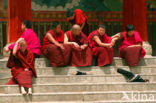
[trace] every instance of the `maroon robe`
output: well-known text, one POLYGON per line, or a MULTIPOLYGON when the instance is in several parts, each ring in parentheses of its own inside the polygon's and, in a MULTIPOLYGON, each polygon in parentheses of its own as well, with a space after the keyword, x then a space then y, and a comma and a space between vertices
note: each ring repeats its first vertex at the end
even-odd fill
MULTIPOLYGON (((73 45, 71 45, 72 50, 72 54, 71 65, 74 66, 80 66, 78 67, 83 66, 91 66, 92 64, 92 52, 90 48, 91 47, 86 47, 83 51, 81 48, 77 48, 73 45)), ((66 34, 69 42, 75 42, 81 46, 81 45, 86 44, 88 45, 88 40, 85 34, 81 32, 81 34, 79 36, 75 37, 73 36, 71 31, 67 31, 66 34)))
POLYGON ((139 43, 143 44, 142 43, 142 40, 138 32, 134 31, 134 32, 133 36, 129 37, 128 37, 126 32, 120 33, 121 44, 119 48, 119 57, 120 57, 124 58, 126 62, 128 65, 129 66, 137 66, 139 62, 140 58, 140 57, 144 57, 146 53, 144 49, 141 47, 129 47, 127 46, 135 45, 139 43))
POLYGON ((11 52, 7 65, 7 67, 11 68, 11 73, 13 77, 12 77, 8 83, 6 83, 6 85, 19 84, 20 87, 24 87, 31 88, 32 86, 32 79, 33 75, 35 77, 37 77, 37 75, 36 71, 34 67, 34 55, 31 51, 27 50, 23 53, 19 50, 18 49, 16 56, 13 56, 12 52, 11 52), (29 71, 25 71, 25 69, 29 69, 29 71))
POLYGON ((81 26, 84 24, 82 23, 85 23, 83 28, 82 31, 87 37, 89 33, 89 27, 87 19, 87 17, 82 10, 78 9, 77 8, 74 12, 75 14, 75 18, 72 20, 67 21, 73 26, 75 24, 77 24, 81 26))
POLYGON ((102 36, 101 37, 97 30, 96 30, 94 31, 91 33, 90 33, 88 37, 89 41, 89 45, 92 49, 93 53, 94 56, 98 57, 98 66, 104 66, 108 64, 112 64, 114 53, 114 49, 113 48, 101 47, 96 43, 93 39, 94 36, 98 36, 101 41, 101 42, 106 43, 110 43, 111 41, 111 37, 109 37, 105 34, 102 36))
MULTIPOLYGON (((49 60, 50 60, 50 62, 53 67, 58 66, 67 66, 69 63, 70 56, 71 52, 71 50, 70 46, 66 45, 64 45, 65 49, 63 50, 59 47, 50 42, 47 38, 48 37, 44 37, 43 43, 43 47, 42 50, 45 57, 49 60)), ((61 31, 59 34, 55 34, 52 29, 51 31, 50 29, 50 31, 47 32, 50 33, 57 42, 62 43, 64 42, 64 34, 62 30, 61 31)))

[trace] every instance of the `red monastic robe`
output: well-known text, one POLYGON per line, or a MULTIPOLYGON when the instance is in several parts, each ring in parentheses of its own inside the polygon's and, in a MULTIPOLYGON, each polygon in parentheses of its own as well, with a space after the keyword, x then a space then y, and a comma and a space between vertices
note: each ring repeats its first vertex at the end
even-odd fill
POLYGON ((119 48, 119 57, 121 57, 125 59, 126 63, 130 66, 134 66, 138 65, 140 58, 140 57, 144 57, 146 53, 144 49, 141 47, 129 47, 127 46, 135 45, 139 43, 143 44, 142 43, 142 40, 138 32, 134 31, 134 32, 133 36, 129 37, 127 37, 127 34, 128 33, 124 32, 120 34, 121 36, 120 35, 121 39, 121 44, 119 48))
POLYGON ((83 28, 82 31, 84 34, 88 36, 89 32, 89 28, 87 20, 87 17, 83 11, 79 9, 77 9, 73 12, 75 13, 75 17, 74 20, 69 21, 72 25, 77 24, 81 26, 82 26, 83 23, 85 23, 83 28))
MULTIPOLYGON (((77 48, 73 45, 71 45, 72 50, 72 54, 71 65, 74 66, 91 66, 92 64, 92 52, 90 48, 90 47, 85 48, 87 49, 82 50, 81 48, 77 48)), ((68 38, 68 41, 71 42, 75 42, 79 44, 80 46, 84 44, 87 44, 88 46, 88 40, 85 34, 81 32, 81 34, 79 36, 75 37, 73 36, 71 31, 67 31, 66 34, 68 38)))
MULTIPOLYGON (((21 36, 21 38, 25 38, 24 39, 27 43, 27 48, 32 51, 35 55, 37 57, 39 57, 41 54, 41 47, 40 42, 35 32, 31 29, 27 29, 21 36)), ((10 45, 9 48, 10 50, 14 50, 13 49, 15 45, 15 43, 14 43, 10 45)))
POLYGON ((92 49, 93 53, 94 56, 98 57, 98 66, 104 66, 108 64, 112 64, 114 53, 114 52, 113 48, 101 47, 93 40, 93 38, 95 35, 98 36, 101 41, 101 42, 106 43, 110 43, 111 41, 111 37, 109 37, 105 34, 102 36, 101 37, 97 30, 96 30, 94 31, 91 33, 90 33, 88 37, 89 41, 89 45, 92 49))
MULTIPOLYGON (((44 37, 43 43, 43 47, 42 49, 43 53, 48 60, 50 60, 50 62, 53 67, 58 66, 67 66, 69 63, 70 56, 71 52, 71 50, 70 46, 66 45, 64 45, 65 49, 63 50, 59 47, 58 47, 52 43, 46 38, 48 37, 44 37)), ((61 31, 59 34, 56 34, 52 31, 54 30, 49 30, 48 33, 50 33, 57 42, 62 43, 64 42, 64 34, 62 30, 61 31)))
POLYGON ((7 85, 18 84, 19 84, 19 86, 30 88, 32 87, 32 79, 33 75, 35 77, 37 77, 37 75, 36 71, 34 67, 34 55, 31 51, 27 50, 23 53, 19 50, 18 49, 16 56, 13 56, 12 53, 13 52, 11 52, 7 65, 7 67, 11 68, 11 73, 13 77, 12 77, 8 83, 6 83, 7 85), (29 69, 29 71, 25 71, 25 69, 29 69))

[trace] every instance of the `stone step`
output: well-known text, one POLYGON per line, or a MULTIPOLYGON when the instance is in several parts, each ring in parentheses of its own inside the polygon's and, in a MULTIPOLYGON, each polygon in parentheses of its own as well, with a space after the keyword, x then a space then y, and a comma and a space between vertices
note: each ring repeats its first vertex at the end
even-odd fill
MULTIPOLYGON (((156 57, 154 56, 152 57, 148 57, 141 59, 138 65, 141 66, 154 65, 156 65, 155 62, 156 64, 156 57)), ((40 59, 36 59, 35 64, 36 67, 39 67, 50 66, 49 61, 47 59, 43 58, 38 58, 40 59)), ((126 61, 118 57, 114 57, 112 65, 115 66, 126 66, 128 65, 124 62, 126 61)))
POLYGON ((121 66, 112 66, 100 67, 96 66, 92 66, 90 67, 56 67, 38 68, 36 69, 38 74, 41 75, 69 75, 71 72, 76 71, 84 71, 82 72, 94 71, 94 75, 99 75, 114 74, 118 74, 117 72, 117 68, 122 68, 126 70, 130 71, 137 74, 151 74, 156 73, 156 66, 139 66, 135 67, 121 66))
MULTIPOLYGON (((152 57, 147 57, 143 59, 140 60, 139 65, 140 66, 155 65, 156 65, 155 62, 156 64, 156 57, 154 56, 152 57)), ((49 63, 49 61, 45 58, 37 58, 35 61, 35 67, 45 67, 50 66, 49 63)), ((120 58, 116 57, 115 56, 112 64, 114 66, 126 66, 126 64, 124 60, 120 58)), ((0 66, 1 64, 0 68, 6 68, 6 64, 8 59, 6 58, 4 59, 0 59, 0 66)))
MULTIPOLYGON (((78 102, 74 101, 70 102, 71 101, 65 102, 57 102, 59 101, 55 102, 30 102, 31 103, 156 103, 156 101, 121 101, 113 100, 115 101, 111 100, 113 101, 97 101, 83 102, 78 102)), ((24 102, 19 102, 22 103, 24 102)), ((29 103, 29 102, 28 102, 28 103, 29 103)))
MULTIPOLYGON (((33 92, 36 93, 46 93, 69 92, 98 92, 102 91, 100 92, 107 91, 140 91, 138 92, 145 91, 149 91, 156 90, 156 83, 56 83, 58 84, 54 83, 56 84, 34 84, 33 87, 33 92)), ((4 85, 0 85, 0 93, 10 94, 19 93, 20 93, 20 90, 18 85, 10 85, 8 86, 4 85)))
POLYGON ((31 96, 25 95, 27 96, 24 96, 20 94, 0 94, 0 103, 9 103, 26 102, 30 101, 33 102, 52 101, 56 102, 57 101, 64 101, 62 102, 72 101, 83 102, 83 101, 87 102, 92 101, 113 101, 111 100, 118 101, 137 101, 155 101, 156 99, 155 100, 156 95, 156 91, 141 91, 143 92, 135 91, 111 91, 107 92, 75 92, 69 93, 71 92, 66 92, 48 93, 35 93, 31 96))
MULTIPOLYGON (((60 83, 105 83, 120 82, 126 82, 126 80, 123 76, 119 74, 120 75, 100 75, 96 76, 92 75, 82 76, 68 76, 64 75, 50 76, 46 75, 48 76, 37 76, 39 77, 35 79, 34 77, 33 79, 33 83, 36 84, 45 84, 60 83)), ((156 74, 151 74, 147 75, 142 75, 141 74, 142 78, 147 79, 149 79, 151 83, 154 82, 156 82, 156 74)), ((8 78, 0 78, 0 85, 3 85, 9 81, 10 77, 6 77, 8 78)))
MULTIPOLYGON (((94 74, 92 75, 99 75, 114 74, 120 74, 118 73, 117 72, 117 68, 122 68, 126 70, 130 71, 137 74, 153 74, 155 73, 156 75, 156 66, 138 66, 134 67, 124 66, 112 66, 100 67, 96 66, 86 67, 74 67, 69 66, 65 67, 50 67, 36 68, 37 74, 40 75, 68 75, 72 72, 75 71, 79 71, 77 70, 85 72, 92 71, 94 71, 94 74)), ((4 68, 2 69, 0 69, 0 77, 4 77, 10 75, 11 72, 10 69, 4 68)))

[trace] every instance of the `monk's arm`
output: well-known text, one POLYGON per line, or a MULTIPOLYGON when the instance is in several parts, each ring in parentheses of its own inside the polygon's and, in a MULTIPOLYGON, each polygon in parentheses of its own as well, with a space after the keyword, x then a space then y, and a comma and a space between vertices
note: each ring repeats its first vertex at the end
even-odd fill
POLYGON ((112 38, 111 42, 112 46, 116 44, 115 43, 119 38, 120 40, 120 33, 119 33, 115 34, 115 35, 110 38, 112 38))
POLYGON ((112 39, 116 40, 120 39, 120 33, 119 33, 115 34, 115 35, 111 37, 112 39))
POLYGON ((15 57, 18 49, 18 42, 16 42, 14 47, 13 50, 13 54, 15 57))
POLYGON ((98 36, 94 36, 93 39, 100 47, 111 47, 111 44, 109 43, 102 43, 98 36))
POLYGON ((82 49, 84 49, 88 47, 88 44, 84 44, 79 47, 82 49))
POLYGON ((14 45, 22 40, 25 38, 19 38, 15 43, 15 44, 8 45, 10 46, 4 47, 4 51, 7 52, 9 52, 9 48, 11 45, 12 50, 14 47, 14 45))
POLYGON ((72 45, 73 44, 74 45, 78 43, 74 42, 69 42, 67 35, 65 33, 64 38, 64 44, 67 44, 72 45))
MULTIPOLYGON (((28 64, 32 67, 34 67, 34 54, 32 53, 28 53, 28 57, 26 61, 27 61, 28 64)), ((25 67, 25 71, 28 71, 29 69, 30 68, 31 69, 33 69, 29 67, 29 65, 26 69, 25 67)))
POLYGON ((61 44, 60 43, 56 41, 50 33, 47 33, 46 36, 49 41, 57 46, 59 46, 60 48, 61 44))
POLYGON ((129 47, 138 47, 136 46, 142 47, 142 44, 140 43, 137 44, 128 46, 129 47))
POLYGON ((64 38, 64 44, 73 45, 78 48, 81 47, 75 42, 69 42, 68 39, 67 35, 65 33, 64 38))
POLYGON ((81 30, 84 28, 85 22, 81 25, 81 30))

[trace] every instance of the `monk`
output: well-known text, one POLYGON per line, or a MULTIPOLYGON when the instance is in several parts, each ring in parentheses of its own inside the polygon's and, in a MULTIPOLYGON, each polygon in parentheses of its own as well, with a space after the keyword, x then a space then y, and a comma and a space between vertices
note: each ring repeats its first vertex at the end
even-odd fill
POLYGON ((71 52, 70 46, 66 45, 63 44, 64 40, 64 34, 62 30, 61 31, 61 26, 59 22, 57 21, 56 21, 52 23, 52 29, 47 32, 43 40, 43 47, 42 49, 43 53, 47 59, 49 59, 51 64, 53 67, 60 66, 67 66, 69 64, 69 60, 71 52))
POLYGON ((120 39, 121 41, 121 43, 119 49, 119 57, 124 58, 126 62, 128 65, 129 66, 137 66, 139 62, 141 56, 142 58, 144 57, 146 53, 144 49, 142 47, 142 43, 143 43, 141 38, 138 32, 134 30, 134 26, 130 24, 126 26, 126 31, 124 32, 118 33, 112 37, 116 40, 120 39))
POLYGON ((85 66, 91 66, 92 62, 92 52, 90 48, 89 46, 88 48, 88 40, 86 36, 82 31, 81 33, 81 27, 79 25, 75 24, 70 31, 68 31, 65 33, 64 44, 67 44, 71 46, 72 50, 72 54, 71 65, 74 66, 80 66, 78 67, 85 66))
POLYGON ((71 24, 72 27, 74 24, 77 24, 81 26, 81 29, 83 33, 87 36, 89 35, 89 29, 87 19, 87 17, 82 10, 78 9, 77 8, 74 12, 72 11, 67 11, 66 15, 67 17, 68 22, 71 24))
POLYGON ((11 55, 13 55, 13 57, 12 61, 8 61, 11 62, 13 64, 11 70, 12 77, 8 83, 5 84, 7 85, 11 85, 18 84, 20 86, 21 92, 22 94, 26 94, 25 88, 28 88, 28 94, 32 94, 32 76, 37 77, 37 75, 36 71, 34 67, 34 55, 31 51, 27 49, 27 44, 25 40, 23 39, 18 43, 16 43, 12 52, 11 51, 11 55), (19 45, 19 50, 18 48, 19 45))
POLYGON ((24 33, 21 35, 21 37, 16 41, 17 42, 12 44, 8 47, 5 47, 5 52, 8 52, 9 50, 13 50, 13 49, 15 45, 17 43, 23 38, 24 38, 24 39, 27 43, 27 48, 31 50, 34 54, 34 57, 39 57, 41 54, 41 47, 40 42, 36 34, 31 28, 31 22, 28 20, 24 20, 26 21, 23 21, 21 28, 24 33))
POLYGON ((114 51, 112 47, 114 45, 115 41, 114 40, 113 41, 111 37, 107 36, 105 32, 105 27, 106 29, 105 25, 99 25, 98 29, 90 33, 88 37, 89 41, 89 45, 92 49, 93 53, 93 57, 94 56, 98 58, 98 66, 103 66, 107 65, 112 64, 114 53, 114 51))

